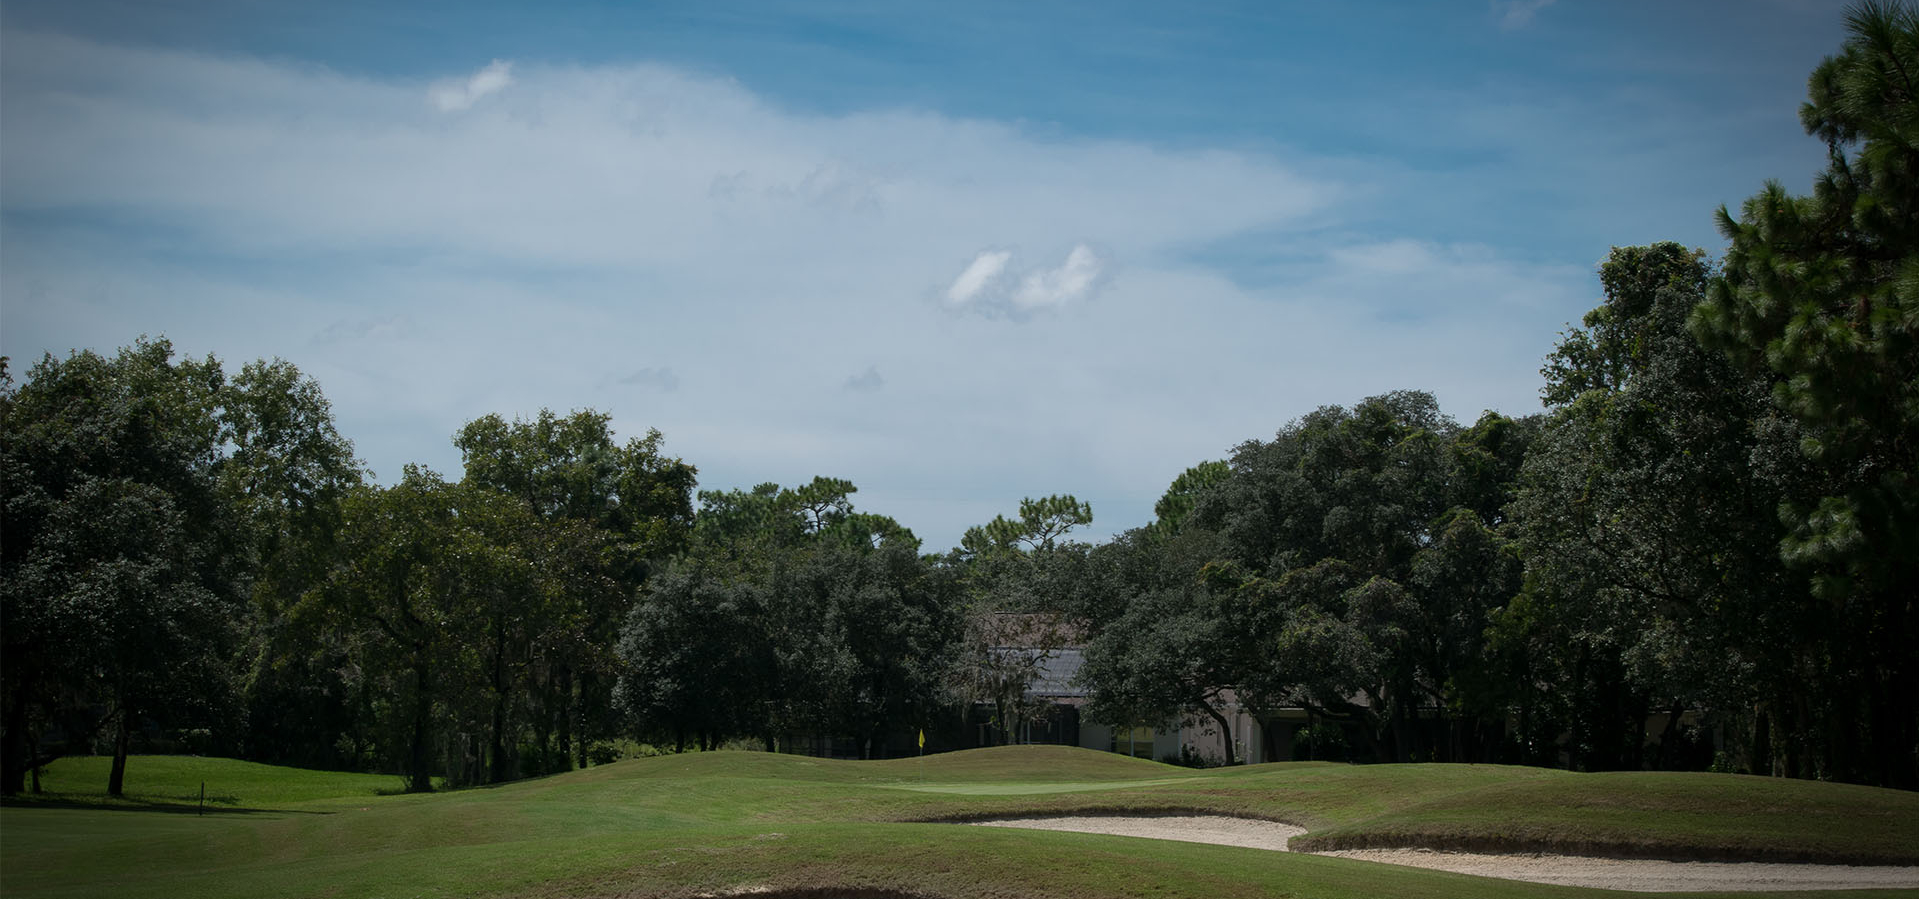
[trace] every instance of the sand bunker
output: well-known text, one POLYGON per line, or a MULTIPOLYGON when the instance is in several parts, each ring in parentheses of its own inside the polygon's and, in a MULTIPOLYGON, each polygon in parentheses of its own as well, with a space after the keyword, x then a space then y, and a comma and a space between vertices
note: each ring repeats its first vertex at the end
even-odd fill
POLYGON ((1304 829, 1281 823, 1223 816, 1058 816, 986 820, 969 822, 980 825, 1130 836, 1285 851, 1290 838, 1305 833, 1304 829))
MULTIPOLYGON (((1919 887, 1919 866, 1861 866, 1785 863, 1682 862, 1534 854, 1484 854, 1408 849, 1326 851, 1317 854, 1531 882, 1635 891, 1687 891, 1710 890, 1764 891, 1919 887)), ((1071 831, 1220 844, 1285 851, 1291 837, 1304 833, 1303 829, 1282 823, 1221 816, 1062 816, 974 821, 978 825, 1071 831)))

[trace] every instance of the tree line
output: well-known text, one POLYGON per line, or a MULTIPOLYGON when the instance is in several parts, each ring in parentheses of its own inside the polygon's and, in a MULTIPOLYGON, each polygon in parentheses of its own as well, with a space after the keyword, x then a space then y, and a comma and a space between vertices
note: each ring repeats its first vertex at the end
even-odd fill
POLYGON ((601 411, 474 419, 453 435, 464 464, 459 479, 410 465, 392 485, 373 484, 314 381, 280 359, 226 368, 144 338, 117 353, 43 357, 18 383, 0 366, 0 791, 19 792, 58 754, 98 750, 114 755, 109 791, 120 794, 135 745, 404 774, 410 789, 507 780, 600 763, 632 739, 681 750, 749 738, 772 750, 831 734, 874 756, 899 735, 981 709, 1002 735, 1047 712, 1027 694, 1036 661, 1005 646, 1083 644, 1088 719, 1118 725, 1206 722, 1236 741, 1228 708, 1309 710, 1298 746, 1351 759, 1497 761, 1598 769, 1702 767, 1914 787, 1919 780, 1919 129, 1919 15, 1907 6, 1867 2, 1848 11, 1849 40, 1813 73, 1801 121, 1830 151, 1810 196, 1770 184, 1718 223, 1729 244, 1719 259, 1670 242, 1614 249, 1598 272, 1604 299, 1545 356, 1542 414, 1456 422, 1417 389, 1321 408, 1178 476, 1147 523, 1096 545, 1070 539, 1093 511, 1069 495, 1032 499, 935 554, 893 518, 855 509, 848 480, 699 493, 695 467, 668 454, 658 431, 620 442, 601 411))

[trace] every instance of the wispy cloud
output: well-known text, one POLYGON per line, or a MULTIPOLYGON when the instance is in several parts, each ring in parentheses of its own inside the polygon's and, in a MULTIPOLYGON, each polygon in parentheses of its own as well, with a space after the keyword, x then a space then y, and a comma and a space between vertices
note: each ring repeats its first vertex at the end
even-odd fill
POLYGON ((1557 0, 1493 0, 1492 7, 1500 28, 1507 31, 1519 30, 1530 26, 1538 13, 1553 4, 1557 0))
POLYGON ((403 315, 393 315, 365 319, 336 321, 315 335, 313 339, 316 344, 330 344, 371 339, 383 339, 387 340, 411 338, 417 335, 418 327, 410 317, 403 315))
POLYGON ((614 379, 617 384, 644 388, 666 392, 672 392, 678 389, 680 382, 678 375, 669 367, 641 368, 629 374, 614 379))
POLYGON ((885 380, 877 370, 877 366, 869 366, 864 372, 847 378, 843 385, 846 390, 858 392, 868 392, 875 391, 884 386, 885 380))
POLYGON ((428 91, 428 101, 443 112, 455 112, 469 109, 482 98, 501 91, 512 83, 512 61, 496 60, 465 79, 449 79, 436 82, 428 91))

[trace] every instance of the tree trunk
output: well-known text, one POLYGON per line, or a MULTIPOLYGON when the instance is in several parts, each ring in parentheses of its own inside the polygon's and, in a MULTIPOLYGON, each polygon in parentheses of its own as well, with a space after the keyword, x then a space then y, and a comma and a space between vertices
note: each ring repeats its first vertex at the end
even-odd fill
POLYGON ((557 700, 557 713, 555 722, 558 732, 557 764, 553 765, 553 771, 567 771, 571 766, 573 747, 573 733, 571 725, 572 711, 571 695, 573 687, 569 669, 562 665, 555 674, 555 687, 553 694, 557 700))
POLYGON ((4 733, 4 746, 0 746, 0 794, 11 796, 21 792, 25 785, 26 771, 37 763, 38 753, 33 748, 28 733, 27 703, 24 688, 7 698, 4 726, 0 726, 4 733))
POLYGON ((1789 777, 1803 777, 1806 765, 1804 741, 1808 720, 1804 688, 1794 688, 1786 703, 1782 704, 1782 715, 1789 715, 1790 724, 1783 732, 1784 759, 1783 775, 1789 777))
MULTIPOLYGON (((415 665, 416 694, 414 707, 409 762, 409 783, 406 791, 420 793, 431 792, 432 787, 428 761, 428 734, 430 727, 429 669, 425 663, 415 665)), ((419 652, 424 653, 424 648, 415 648, 419 652)))
POLYGON ((592 700, 597 697, 597 679, 593 676, 591 668, 579 673, 577 679, 569 677, 569 681, 577 680, 578 692, 576 701, 571 690, 566 694, 569 714, 565 720, 571 724, 574 714, 579 716, 578 727, 571 729, 577 755, 577 767, 584 770, 588 765, 588 744, 592 732, 585 717, 594 706, 592 700))
POLYGON ((37 731, 28 731, 27 737, 29 752, 27 759, 31 781, 31 792, 35 794, 42 794, 42 769, 45 763, 42 759, 40 752, 39 735, 37 731))
POLYGON ((1767 776, 1772 774, 1771 721, 1765 705, 1761 704, 1755 711, 1752 742, 1751 773, 1755 775, 1767 776))
POLYGON ((490 761, 489 782, 500 783, 507 780, 505 736, 508 692, 506 682, 505 631, 503 622, 496 621, 495 625, 492 682, 494 697, 489 745, 490 761))
POLYGON ((1400 763, 1412 761, 1411 734, 1406 705, 1403 695, 1392 700, 1389 712, 1390 725, 1393 737, 1394 756, 1390 761, 1400 763))
POLYGON ((1890 687, 1886 707, 1882 708, 1878 728, 1875 733, 1879 741, 1875 765, 1885 786, 1906 790, 1919 789, 1919 719, 1919 676, 1915 676, 1913 662, 1909 657, 1900 666, 1890 687))
POLYGON ((366 722, 372 718, 372 678, 360 677, 357 700, 353 708, 352 725, 351 766, 353 770, 361 770, 362 760, 366 757, 368 739, 366 722))
POLYGON ((1886 657, 1894 662, 1889 671, 1887 707, 1882 709, 1879 743, 1876 762, 1884 786, 1906 790, 1919 789, 1919 661, 1915 661, 1908 638, 1918 630, 1913 624, 1915 583, 1908 577, 1905 587, 1890 595, 1904 599, 1894 599, 1892 625, 1882 631, 1890 640, 1899 642, 1890 648, 1886 657))
POLYGON ((1647 723, 1651 707, 1651 695, 1639 694, 1634 697, 1629 706, 1629 712, 1632 721, 1630 746, 1626 747, 1626 758, 1623 767, 1627 770, 1644 770, 1644 751, 1647 734, 1647 723))
POLYGON ((1659 767, 1663 770, 1674 770, 1676 763, 1676 749, 1675 745, 1678 732, 1678 722, 1684 711, 1684 705, 1676 698, 1671 705, 1668 719, 1664 727, 1660 738, 1659 767))
POLYGON ((110 771, 108 787, 108 795, 121 798, 124 794, 124 778, 130 738, 130 713, 123 703, 118 714, 117 732, 115 738, 115 752, 110 771))
MULTIPOLYGON (((535 733, 536 761, 537 770, 542 773, 556 773, 559 769, 554 759, 554 755, 550 728, 545 723, 536 725, 535 733)), ((563 751, 559 756, 563 761, 566 755, 563 751)), ((536 715, 535 720, 540 721, 540 717, 536 715)))
MULTIPOLYGON (((1362 729, 1373 751, 1373 757, 1376 762, 1393 762, 1389 747, 1383 737, 1384 729, 1380 716, 1376 712, 1368 711, 1352 719, 1362 724, 1362 729)), ((1325 761, 1325 756, 1316 750, 1317 757, 1325 761)))
POLYGON ((1506 721, 1497 719, 1489 719, 1482 722, 1483 729, 1480 735, 1480 762, 1488 764, 1499 764, 1508 762, 1505 743, 1506 721))
POLYGON ((490 758, 489 780, 493 783, 501 783, 508 779, 506 746, 505 739, 505 717, 506 695, 504 691, 496 691, 492 718, 489 750, 490 758))
POLYGON ((1538 760, 1532 745, 1532 714, 1531 691, 1527 690, 1522 699, 1519 710, 1518 737, 1518 763, 1523 764, 1535 764, 1538 760))
POLYGON ((1200 707, 1220 726, 1225 757, 1225 765, 1234 767, 1237 763, 1231 726, 1225 716, 1211 704, 1202 702, 1200 707))

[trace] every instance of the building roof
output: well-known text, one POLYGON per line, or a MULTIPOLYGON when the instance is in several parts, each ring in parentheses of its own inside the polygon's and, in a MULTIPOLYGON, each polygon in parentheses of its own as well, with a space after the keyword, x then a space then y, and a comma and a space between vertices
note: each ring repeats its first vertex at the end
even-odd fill
POLYGON ((1086 689, 1073 682, 1084 661, 1083 650, 1076 648, 1054 650, 1040 660, 1039 671, 1028 691, 1033 695, 1049 697, 1084 697, 1089 694, 1086 689))

